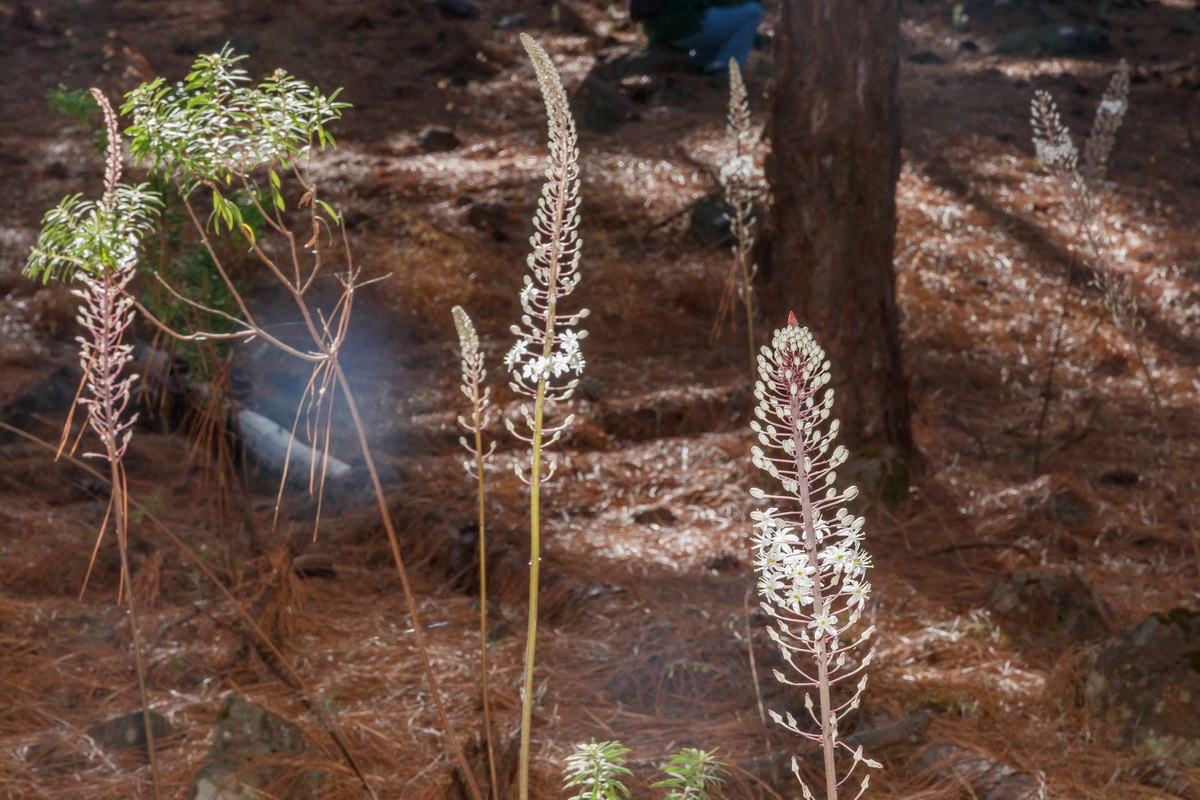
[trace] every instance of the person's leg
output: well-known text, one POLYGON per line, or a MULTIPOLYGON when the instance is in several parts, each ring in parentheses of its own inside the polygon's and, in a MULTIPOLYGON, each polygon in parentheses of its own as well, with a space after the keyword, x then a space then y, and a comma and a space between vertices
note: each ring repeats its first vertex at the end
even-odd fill
POLYGON ((723 72, 728 69, 728 63, 731 58, 735 58, 739 66, 743 69, 753 46, 755 36, 764 16, 763 8, 757 1, 739 6, 714 10, 726 12, 724 23, 727 29, 733 29, 708 65, 708 69, 723 72))
POLYGON ((753 44, 755 34, 763 18, 763 11, 759 2, 750 2, 739 6, 710 8, 706 11, 701 31, 691 36, 672 41, 672 45, 689 53, 700 68, 710 72, 724 72, 731 57, 737 59, 740 67, 744 65, 753 44))

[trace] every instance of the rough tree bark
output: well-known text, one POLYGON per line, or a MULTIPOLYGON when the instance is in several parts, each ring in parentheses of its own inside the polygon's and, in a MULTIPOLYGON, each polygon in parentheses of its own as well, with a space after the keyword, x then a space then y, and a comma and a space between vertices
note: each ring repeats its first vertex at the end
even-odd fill
POLYGON ((774 328, 780 326, 790 308, 810 328, 831 359, 836 413, 842 424, 841 442, 853 452, 882 447, 894 447, 906 466, 912 452, 907 387, 902 368, 892 261, 895 231, 895 192, 900 166, 899 114, 896 93, 898 68, 899 0, 784 0, 775 45, 775 80, 769 129, 772 150, 765 169, 774 196, 766 243, 764 309, 774 328))

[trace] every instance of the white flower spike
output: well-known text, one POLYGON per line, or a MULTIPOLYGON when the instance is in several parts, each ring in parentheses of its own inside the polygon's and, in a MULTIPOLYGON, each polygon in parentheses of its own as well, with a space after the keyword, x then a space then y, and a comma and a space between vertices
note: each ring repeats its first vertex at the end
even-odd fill
MULTIPOLYGON (((830 418, 833 401, 828 360, 809 332, 790 313, 787 326, 775 332, 771 347, 762 347, 755 393, 759 403, 751 426, 762 445, 752 448, 752 462, 782 485, 783 494, 753 488, 750 495, 770 506, 753 513, 755 564, 763 606, 778 627, 769 631, 798 677, 791 678, 777 672, 780 682, 816 690, 818 702, 806 691, 804 702, 815 731, 773 713, 775 721, 797 734, 823 746, 828 800, 837 800, 837 789, 859 765, 877 766, 858 754, 840 781, 835 771, 834 754, 839 747, 851 755, 855 752, 837 736, 838 722, 857 706, 866 683, 864 675, 847 699, 833 704, 832 688, 863 671, 871 656, 853 659, 850 652, 867 642, 874 628, 859 629, 858 625, 871 590, 865 576, 871 560, 861 548, 863 519, 851 515, 843 505, 858 493, 853 486, 841 493, 835 487, 835 468, 849 457, 844 447, 833 447, 839 424, 830 418), (816 662, 815 675, 797 665, 797 655, 816 662)), ((804 797, 812 796, 804 785, 804 797)))

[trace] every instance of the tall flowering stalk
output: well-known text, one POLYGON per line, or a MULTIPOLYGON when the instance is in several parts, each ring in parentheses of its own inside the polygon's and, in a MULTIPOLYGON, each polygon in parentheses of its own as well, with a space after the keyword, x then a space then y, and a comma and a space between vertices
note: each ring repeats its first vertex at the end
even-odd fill
MULTIPOLYGON (((725 190, 725 202, 731 209, 728 213, 734 240, 732 247, 733 263, 725 297, 731 299, 736 282, 736 292, 745 307, 751 373, 755 370, 756 353, 752 283, 758 267, 751 261, 754 243, 753 218, 753 204, 757 174, 750 150, 750 113, 746 87, 736 60, 731 58, 729 64, 730 91, 728 107, 728 132, 734 139, 735 148, 733 158, 724 165, 719 176, 725 190)), ((723 301, 722 317, 727 304, 723 301)))
MULTIPOLYGON (((778 681, 817 692, 816 706, 810 691, 805 691, 805 706, 816 730, 810 730, 788 712, 785 718, 771 710, 772 719, 787 729, 822 746, 827 800, 836 800, 840 786, 848 780, 860 762, 872 768, 881 766, 839 739, 839 723, 858 705, 867 681, 864 671, 873 656, 869 651, 860 660, 853 657, 854 650, 865 645, 875 628, 857 629, 871 587, 865 577, 871 558, 862 548, 864 518, 852 516, 844 504, 858 495, 855 486, 839 493, 834 470, 848 458, 844 446, 831 449, 840 424, 830 418, 833 401, 828 361, 808 330, 799 326, 793 313, 787 326, 775 332, 771 347, 763 347, 758 360, 760 379, 755 386, 757 420, 750 423, 762 446, 752 447, 752 462, 782 484, 782 493, 751 489, 752 496, 771 506, 753 513, 755 561, 762 606, 777 624, 768 630, 794 673, 791 677, 775 670, 778 681), (832 688, 860 674, 850 698, 834 702, 832 688), (852 755, 853 763, 839 780, 834 757, 839 746, 852 755)), ((812 797, 793 757, 793 768, 807 799, 812 797)), ((856 798, 867 789, 869 775, 864 776, 856 798)))
POLYGON ((520 325, 511 326, 517 341, 503 360, 511 375, 512 390, 532 399, 532 408, 526 403, 521 410, 525 432, 518 433, 512 420, 505 421, 510 432, 531 446, 531 462, 528 474, 518 473, 530 485, 530 563, 528 619, 523 688, 518 785, 519 800, 528 799, 530 742, 540 569, 540 493, 542 482, 554 472, 551 460, 543 477, 543 448, 555 443, 574 419, 571 415, 557 425, 547 426, 545 419, 547 407, 570 397, 578 381, 562 377, 581 374, 585 364, 579 344, 587 332, 573 330, 588 312, 560 313, 558 302, 576 288, 580 258, 578 153, 575 126, 561 81, 545 50, 525 33, 520 38, 532 61, 548 113, 549 153, 546 178, 534 220, 533 251, 526 261, 532 274, 526 276, 520 299, 523 312, 520 325))
POLYGON ((492 797, 499 798, 499 787, 497 781, 492 730, 490 696, 488 684, 489 671, 487 622, 486 509, 484 462, 496 448, 494 440, 485 452, 481 434, 492 418, 490 403, 490 388, 484 386, 486 371, 478 337, 472 322, 462 306, 453 306, 452 312, 460 344, 462 377, 461 390, 471 404, 471 418, 459 416, 458 422, 473 438, 460 437, 460 443, 473 458, 464 462, 465 469, 477 479, 478 547, 479 569, 481 690, 484 726, 492 797))
POLYGON ((86 379, 78 403, 87 410, 87 424, 100 439, 104 451, 84 453, 85 457, 103 458, 109 462, 111 487, 110 510, 116 532, 121 568, 121 583, 128 607, 135 666, 143 707, 144 725, 155 797, 160 797, 159 781, 128 553, 128 501, 123 460, 137 415, 128 413, 132 385, 138 376, 125 372, 134 348, 123 340, 134 315, 133 300, 125 289, 134 276, 140 239, 151 229, 151 218, 161 203, 145 186, 131 187, 121 184, 122 149, 116 114, 105 96, 97 89, 90 90, 105 118, 107 139, 104 193, 98 205, 71 196, 45 216, 43 228, 25 271, 30 275, 48 280, 51 276, 77 277, 83 286, 74 293, 84 300, 77 318, 87 335, 79 337, 81 365, 86 379))
MULTIPOLYGON (((1032 137, 1038 161, 1061 183, 1065 191, 1068 211, 1097 269, 1095 285, 1103 294, 1102 303, 1115 325, 1137 334, 1143 325, 1129 275, 1116 273, 1108 256, 1108 241, 1103 223, 1099 216, 1099 191, 1103 185, 1109 156, 1127 110, 1130 74, 1127 62, 1121 60, 1098 106, 1082 159, 1069 130, 1062 121, 1057 106, 1048 92, 1040 90, 1035 93, 1031 108, 1032 137)), ((1059 361, 1065 322, 1071 299, 1074 269, 1068 264, 1059 301, 1059 315, 1051 345, 1050 362, 1043 387, 1032 462, 1034 470, 1038 466, 1056 368, 1059 361)), ((1156 410, 1161 406, 1156 387, 1136 337, 1130 337, 1156 410)))

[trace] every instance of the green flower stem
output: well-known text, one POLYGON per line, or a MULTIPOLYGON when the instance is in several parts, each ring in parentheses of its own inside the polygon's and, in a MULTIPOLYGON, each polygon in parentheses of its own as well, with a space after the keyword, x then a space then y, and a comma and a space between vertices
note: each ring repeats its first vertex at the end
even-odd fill
POLYGON ((480 623, 481 690, 485 737, 492 798, 499 800, 499 787, 496 772, 489 686, 487 591, 486 502, 485 492, 484 453, 482 445, 482 434, 483 420, 480 413, 480 389, 477 381, 473 380, 471 386, 473 397, 473 420, 478 502, 480 623))
MULTIPOLYGON (((537 397, 535 401, 531 472, 530 525, 530 565, 528 617, 522 704, 519 773, 519 800, 528 800, 530 743, 532 715, 533 682, 538 618, 540 563, 540 487, 545 390, 545 378, 539 381, 537 397)), ((549 319, 553 321, 553 302, 549 314, 549 319)), ((549 343, 546 348, 547 354, 550 349, 549 343)))
MULTIPOLYGON (((530 567, 527 636, 523 686, 518 788, 519 800, 528 800, 530 744, 532 716, 533 685, 538 615, 540 564, 540 500, 542 449, 547 378, 544 373, 539 380, 534 406, 530 484, 530 567)), ((548 359, 553 351, 557 303, 557 292, 552 289, 558 286, 561 255, 559 230, 566 213, 566 192, 561 192, 554 211, 555 228, 548 260, 551 266, 548 284, 552 288, 547 297, 545 336, 543 358, 548 359)))

